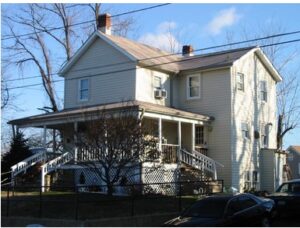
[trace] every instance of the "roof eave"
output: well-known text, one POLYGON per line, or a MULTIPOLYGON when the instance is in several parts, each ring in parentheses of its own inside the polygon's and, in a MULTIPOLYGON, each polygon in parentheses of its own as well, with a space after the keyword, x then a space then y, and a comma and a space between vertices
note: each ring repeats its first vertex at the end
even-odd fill
POLYGON ((279 73, 267 57, 260 48, 257 48, 255 51, 255 52, 258 56, 268 69, 270 72, 275 81, 278 82, 282 81, 282 78, 279 73))

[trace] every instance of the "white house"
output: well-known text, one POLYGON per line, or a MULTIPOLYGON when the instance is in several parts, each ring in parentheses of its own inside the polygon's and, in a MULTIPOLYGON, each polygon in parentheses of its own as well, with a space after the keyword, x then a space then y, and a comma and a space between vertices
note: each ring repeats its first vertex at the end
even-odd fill
MULTIPOLYGON (((262 161, 261 150, 272 153, 276 147, 276 84, 282 80, 279 74, 263 52, 259 47, 241 48, 201 55, 196 55, 190 45, 183 46, 183 55, 174 55, 146 45, 121 37, 110 35, 110 18, 107 14, 99 31, 95 31, 71 59, 60 69, 60 75, 65 79, 64 102, 64 108, 61 112, 38 115, 10 121, 14 128, 37 127, 47 129, 58 129, 64 134, 64 144, 76 150, 74 133, 84 122, 81 114, 83 110, 91 113, 104 107, 108 109, 119 109, 129 104, 134 105, 140 112, 144 112, 145 121, 151 121, 156 123, 158 131, 159 149, 171 153, 184 164, 196 167, 201 167, 212 173, 214 178, 223 179, 226 187, 234 187, 241 191, 253 187, 260 189, 262 185, 260 180, 268 181, 262 170, 262 163, 267 164, 267 160, 262 161)), ((59 163, 62 168, 72 159, 71 154, 67 152, 57 158, 46 163, 43 170, 44 174, 53 171, 59 163)), ((30 158, 24 163, 14 166, 15 174, 22 172, 37 160, 46 159, 43 154, 38 158, 30 158)))

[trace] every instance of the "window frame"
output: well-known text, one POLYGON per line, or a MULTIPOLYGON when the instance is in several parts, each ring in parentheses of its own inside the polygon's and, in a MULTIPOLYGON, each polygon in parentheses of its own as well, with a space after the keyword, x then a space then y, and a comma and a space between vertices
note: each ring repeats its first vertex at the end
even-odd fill
POLYGON ((84 102, 89 100, 90 94, 90 79, 88 78, 82 78, 84 79, 79 79, 78 84, 78 99, 80 102, 84 102), (87 88, 82 88, 82 81, 87 81, 87 88), (82 93, 83 91, 87 91, 87 98, 82 98, 82 93))
POLYGON ((199 74, 192 74, 194 75, 189 75, 187 76, 186 85, 186 90, 187 100, 200 99, 201 97, 201 75, 199 74), (198 86, 191 87, 190 84, 190 78, 198 78, 198 86), (191 96, 191 88, 196 88, 194 87, 198 87, 198 96, 191 96))
POLYGON ((266 80, 261 80, 260 83, 260 100, 263 102, 267 102, 268 100, 268 94, 267 87, 268 89, 267 82, 266 80))
POLYGON ((250 140, 250 127, 248 123, 246 122, 242 122, 241 125, 242 136, 244 140, 245 139, 250 140), (246 126, 245 130, 244 127, 244 126, 246 126), (244 133, 244 132, 246 132, 245 136, 244 133))
POLYGON ((260 136, 261 141, 260 144, 261 142, 261 147, 264 148, 268 148, 269 140, 269 138, 268 125, 264 124, 261 124, 261 138, 260 136))
POLYGON ((240 72, 237 73, 236 82, 236 87, 238 91, 240 91, 244 92, 245 90, 245 74, 240 72), (239 77, 242 76, 242 81, 240 81, 241 78, 239 77), (239 85, 241 85, 241 88, 239 88, 239 85))
POLYGON ((204 145, 204 126, 195 126, 195 143, 196 147, 198 145, 204 145), (203 129, 199 131, 196 131, 200 129, 203 129), (202 142, 201 141, 202 138, 202 142), (199 143, 200 141, 201 143, 199 143))
POLYGON ((162 82, 162 78, 159 76, 154 76, 153 83, 153 85, 154 89, 158 90, 159 89, 163 89, 162 82), (160 87, 156 86, 156 80, 158 79, 160 85, 158 86, 160 87))

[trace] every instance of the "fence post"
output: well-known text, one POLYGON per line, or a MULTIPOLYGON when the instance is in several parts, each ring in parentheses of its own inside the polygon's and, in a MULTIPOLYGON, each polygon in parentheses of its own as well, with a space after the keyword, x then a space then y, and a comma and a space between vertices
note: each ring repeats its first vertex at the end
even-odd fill
POLYGON ((76 198, 75 213, 75 220, 78 220, 78 186, 75 186, 76 198))
POLYGON ((41 219, 42 215, 42 190, 44 186, 41 186, 39 189, 39 216, 41 219))
POLYGON ((6 215, 8 218, 9 214, 9 205, 10 201, 9 196, 9 187, 8 185, 7 194, 6 207, 6 215))
POLYGON ((134 197, 135 194, 134 187, 132 184, 132 188, 131 186, 132 190, 131 205, 131 216, 134 216, 134 202, 135 198, 134 200, 135 195, 134 197))
POLYGON ((182 199, 181 194, 182 196, 181 182, 182 181, 177 182, 179 183, 179 194, 178 209, 180 214, 182 207, 182 202, 181 201, 182 199))

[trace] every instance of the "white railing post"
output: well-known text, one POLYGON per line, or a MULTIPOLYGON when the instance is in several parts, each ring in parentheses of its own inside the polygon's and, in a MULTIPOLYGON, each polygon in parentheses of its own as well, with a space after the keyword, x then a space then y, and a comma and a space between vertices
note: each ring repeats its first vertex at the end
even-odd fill
POLYGON ((160 117, 158 120, 158 126, 159 140, 159 151, 162 151, 162 120, 160 117))
POLYGON ((77 163, 78 149, 78 135, 77 137, 78 129, 78 122, 74 122, 74 142, 75 146, 74 155, 74 160, 75 164, 77 163))
POLYGON ((192 148, 191 148, 193 152, 195 149, 195 123, 192 123, 192 133, 191 131, 192 135, 192 138, 191 136, 192 140, 191 144, 192 148))
POLYGON ((42 167, 41 174, 41 188, 42 192, 45 192, 45 167, 47 167, 43 165, 42 167))

